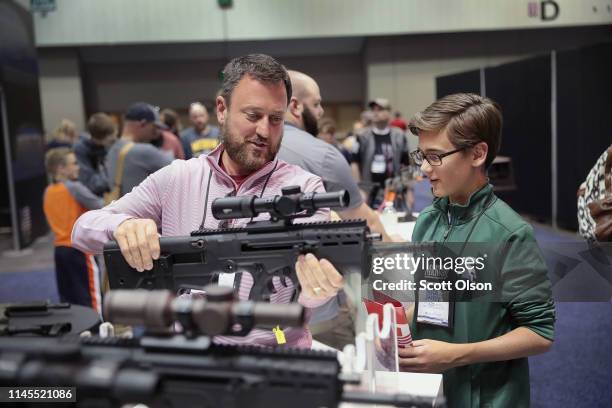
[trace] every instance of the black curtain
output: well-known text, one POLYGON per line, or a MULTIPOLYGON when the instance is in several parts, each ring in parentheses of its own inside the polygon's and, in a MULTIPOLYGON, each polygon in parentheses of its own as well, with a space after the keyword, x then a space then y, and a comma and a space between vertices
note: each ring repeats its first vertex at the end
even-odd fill
POLYGON ((447 95, 464 92, 471 93, 480 94, 480 70, 474 70, 450 75, 442 76, 436 78, 436 86, 437 100, 447 95))
POLYGON ((597 159, 612 142, 612 126, 610 120, 612 109, 612 42, 557 53, 557 65, 558 159, 558 225, 565 228, 577 229, 577 221, 576 192, 597 159))
POLYGON ((504 120, 500 154, 512 158, 517 189, 513 192, 500 194, 517 212, 531 215, 540 221, 551 222, 551 208, 551 64, 550 55, 531 58, 485 69, 486 95, 501 104, 504 120))
POLYGON ((47 178, 44 166, 44 139, 42 127, 42 118, 38 83, 39 79, 36 50, 34 42, 32 15, 23 7, 12 1, 0 0, 0 78, 0 84, 4 99, 3 111, 7 114, 2 117, 0 131, 3 143, 1 176, 0 193, 3 197, 0 201, 1 213, 0 221, 5 224, 10 211, 15 211, 17 224, 12 232, 18 236, 19 248, 27 247, 38 237, 45 234, 48 229, 42 206, 43 193, 47 183, 47 178), (10 209, 8 192, 10 184, 14 188, 16 208, 10 209), (6 152, 10 153, 9 163, 3 158, 6 152), (12 169, 12 179, 8 177, 7 166, 12 169), (9 139, 10 149, 4 143, 5 137, 9 139), (7 134, 3 135, 6 128, 7 134))

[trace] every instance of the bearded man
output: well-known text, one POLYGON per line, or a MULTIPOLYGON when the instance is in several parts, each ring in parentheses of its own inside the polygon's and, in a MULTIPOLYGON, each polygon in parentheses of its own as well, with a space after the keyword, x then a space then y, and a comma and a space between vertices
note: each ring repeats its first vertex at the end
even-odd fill
MULTIPOLYGON (((159 236, 184 236, 199 228, 243 227, 249 219, 224 220, 222 225, 211 215, 211 206, 214 199, 234 195, 238 196, 255 195, 260 196, 281 195, 283 186, 300 185, 302 192, 325 192, 321 178, 276 158, 283 135, 284 115, 291 97, 291 83, 286 68, 268 55, 252 54, 232 59, 225 68, 222 93, 216 100, 217 116, 223 136, 223 143, 210 153, 187 161, 177 160, 152 175, 119 200, 102 209, 86 213, 77 220, 72 233, 73 245, 81 250, 99 254, 108 240, 116 239, 128 264, 139 271, 150 270, 160 254, 159 236)), ((334 297, 344 283, 343 278, 327 260, 318 260, 312 254, 298 259, 296 270, 302 290, 298 302, 308 308, 318 307, 334 297)), ((255 329, 246 337, 216 337, 216 342, 267 345, 276 345, 276 336, 272 331, 255 329)), ((289 328, 284 333, 289 346, 310 347, 312 339, 308 328, 289 328)), ((271 298, 272 303, 289 303, 294 289, 292 284, 287 287, 279 284, 271 298)), ((250 274, 241 274, 237 287, 239 299, 247 300, 254 280, 250 274)), ((304 221, 320 221, 329 219, 329 209, 318 211, 304 221)), ((262 214, 254 220, 269 219, 269 214, 262 214)))

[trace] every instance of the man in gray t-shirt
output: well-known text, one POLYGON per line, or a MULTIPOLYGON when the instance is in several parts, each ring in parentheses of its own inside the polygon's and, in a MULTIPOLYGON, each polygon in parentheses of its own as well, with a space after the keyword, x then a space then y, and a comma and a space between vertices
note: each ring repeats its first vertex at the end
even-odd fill
POLYGON ((109 181, 112 187, 115 182, 119 156, 121 151, 126 144, 132 142, 133 144, 125 156, 123 167, 123 172, 120 192, 122 196, 128 193, 151 174, 169 164, 173 161, 160 150, 149 143, 157 137, 157 128, 166 128, 159 119, 157 111, 153 106, 145 103, 136 103, 129 108, 125 116, 125 122, 121 138, 115 142, 109 151, 106 158, 106 168, 108 169, 109 181))
POLYGON ((285 117, 284 135, 278 155, 280 159, 299 166, 308 171, 322 178, 327 191, 347 190, 350 195, 350 203, 348 208, 337 212, 342 219, 365 219, 373 232, 381 233, 384 240, 390 240, 386 233, 378 215, 363 200, 356 182, 352 176, 351 168, 342 155, 335 147, 313 136, 318 132, 317 124, 324 112, 322 107, 319 87, 314 79, 303 73, 289 70, 289 74, 292 82, 293 93, 285 117))
POLYGON ((285 123, 283 140, 278 154, 278 158, 292 164, 297 165, 310 172, 321 177, 324 183, 326 190, 330 192, 342 190, 347 190, 350 196, 349 209, 359 208, 364 202, 357 184, 353 178, 348 164, 338 149, 289 123, 285 123))

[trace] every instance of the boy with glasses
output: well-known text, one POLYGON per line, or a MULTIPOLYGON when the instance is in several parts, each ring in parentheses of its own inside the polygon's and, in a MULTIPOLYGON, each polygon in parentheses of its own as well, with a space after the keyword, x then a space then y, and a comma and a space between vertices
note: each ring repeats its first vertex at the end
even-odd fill
MULTIPOLYGON (((526 357, 548 351, 552 345, 555 317, 550 285, 545 264, 535 242, 533 228, 493 193, 493 187, 488 183, 487 170, 498 152, 501 139, 502 116, 498 105, 490 99, 472 94, 457 94, 444 97, 417 114, 411 121, 410 131, 419 137, 419 148, 410 155, 431 181, 434 203, 419 214, 413 235, 414 242, 462 243, 491 243, 505 249, 497 262, 487 263, 485 269, 468 278, 478 281, 495 275, 494 283, 504 296, 494 301, 455 301, 457 294, 426 294, 421 299, 450 299, 449 302, 416 302, 416 309, 408 313, 412 323, 414 346, 399 350, 401 368, 406 371, 443 373, 444 389, 449 406, 466 407, 491 406, 500 407, 529 407, 529 371, 526 357)), ((467 278, 452 272, 457 280, 467 278)))

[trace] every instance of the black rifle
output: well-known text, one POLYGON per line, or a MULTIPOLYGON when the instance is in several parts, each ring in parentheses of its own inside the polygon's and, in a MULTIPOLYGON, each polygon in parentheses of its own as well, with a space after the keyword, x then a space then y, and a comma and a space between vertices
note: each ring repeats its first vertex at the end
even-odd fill
POLYGON ((145 323, 158 334, 137 339, 64 337, 60 338, 0 338, 0 386, 65 386, 76 387, 77 402, 80 407, 114 407, 124 403, 144 403, 151 407, 288 407, 297 408, 336 407, 341 401, 416 407, 432 407, 432 399, 407 395, 380 395, 344 390, 344 383, 357 381, 343 378, 340 372, 340 366, 334 353, 295 349, 216 345, 210 337, 198 335, 227 333, 234 324, 245 324, 251 327, 261 322, 299 325, 303 318, 301 306, 261 304, 250 302, 232 302, 230 289, 207 288, 207 299, 175 299, 167 292, 131 292, 113 294, 105 300, 105 314, 118 322, 145 323), (176 321, 190 325, 192 336, 161 334, 161 330, 176 321), (222 324, 208 325, 211 313, 219 317, 222 324))
POLYGON ((206 284, 217 283, 220 273, 247 272, 251 274, 254 282, 249 299, 254 300, 269 300, 270 294, 274 292, 273 278, 278 277, 282 285, 287 286, 287 278, 297 287, 298 282, 295 270, 295 264, 300 254, 312 253, 319 258, 328 259, 342 274, 359 273, 365 279, 369 275, 373 242, 380 239, 380 234, 371 234, 365 220, 298 223, 293 223, 293 219, 311 216, 319 208, 340 208, 348 205, 349 197, 346 191, 331 193, 300 193, 299 187, 292 186, 283 189, 283 195, 260 198, 253 196, 216 199, 212 205, 213 216, 218 219, 251 218, 263 212, 269 212, 272 220, 251 222, 244 228, 233 228, 193 231, 190 236, 160 238, 161 257, 153 263, 153 269, 141 273, 128 266, 115 240, 105 244, 104 254, 111 289, 132 289, 136 288, 180 290, 200 288, 206 284))

